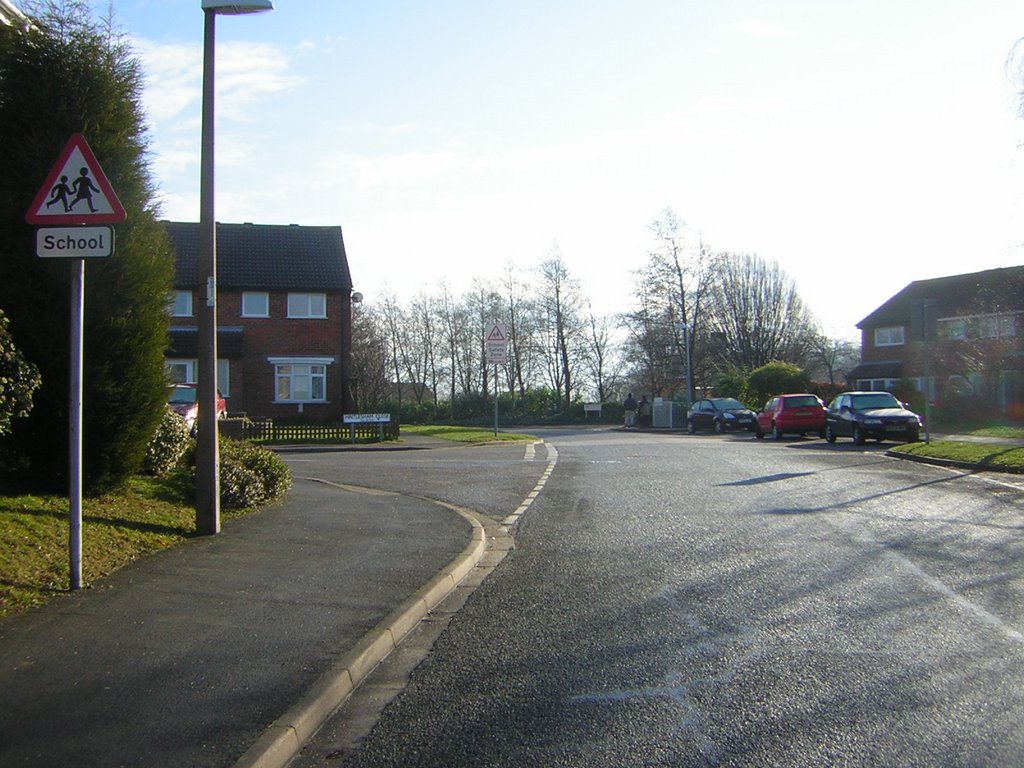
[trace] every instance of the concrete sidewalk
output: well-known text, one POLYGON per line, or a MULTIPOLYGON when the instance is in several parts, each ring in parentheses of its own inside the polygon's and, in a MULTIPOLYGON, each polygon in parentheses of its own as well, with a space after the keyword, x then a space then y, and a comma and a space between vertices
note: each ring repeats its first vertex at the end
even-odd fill
POLYGON ((475 567, 488 548, 482 521, 442 505, 391 493, 365 493, 321 482, 299 479, 283 502, 226 524, 221 535, 196 539, 133 563, 91 588, 59 597, 45 607, 0 621, 0 765, 178 768, 185 766, 284 765, 308 734, 410 629, 475 567))

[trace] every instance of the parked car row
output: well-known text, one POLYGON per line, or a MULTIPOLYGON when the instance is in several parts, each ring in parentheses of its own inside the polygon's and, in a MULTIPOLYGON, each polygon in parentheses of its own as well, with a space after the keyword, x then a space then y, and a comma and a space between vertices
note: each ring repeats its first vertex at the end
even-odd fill
POLYGON ((711 429, 718 433, 741 430, 753 432, 759 440, 769 433, 777 440, 788 434, 802 435, 813 434, 833 444, 838 437, 850 437, 855 444, 861 445, 868 439, 914 442, 918 440, 922 424, 919 416, 908 408, 889 392, 875 391, 852 391, 839 393, 827 407, 816 395, 805 393, 782 394, 769 399, 757 414, 734 398, 707 398, 694 402, 687 414, 687 431, 692 434, 700 430, 711 429))

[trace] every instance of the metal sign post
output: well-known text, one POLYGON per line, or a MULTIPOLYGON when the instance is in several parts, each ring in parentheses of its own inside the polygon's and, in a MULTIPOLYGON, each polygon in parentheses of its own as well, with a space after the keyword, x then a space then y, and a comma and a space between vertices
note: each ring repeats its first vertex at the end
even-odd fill
POLYGON ((508 329, 506 325, 499 323, 493 323, 485 338, 486 352, 486 362, 494 364, 494 435, 497 436, 498 428, 498 364, 507 364, 508 329))
POLYGON ((69 492, 69 567, 70 589, 75 590, 82 588, 82 441, 85 268, 85 257, 109 257, 114 251, 114 232, 108 225, 125 221, 126 213, 84 137, 75 133, 69 140, 36 196, 25 217, 27 223, 42 226, 37 232, 36 253, 39 258, 71 258, 69 416, 68 432, 69 492), (58 227, 45 226, 52 224, 65 225, 58 227))
POLYGON ((70 589, 75 590, 82 588, 82 394, 84 339, 83 341, 85 261, 79 258, 72 261, 71 310, 70 386, 69 399, 69 547, 70 589))

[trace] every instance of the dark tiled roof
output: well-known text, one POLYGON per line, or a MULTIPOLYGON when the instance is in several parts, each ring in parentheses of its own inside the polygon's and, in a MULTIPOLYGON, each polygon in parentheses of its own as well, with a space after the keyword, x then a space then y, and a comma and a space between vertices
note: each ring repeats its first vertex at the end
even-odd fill
POLYGON ((886 325, 904 325, 910 322, 912 301, 918 299, 933 299, 937 301, 937 317, 949 317, 1024 308, 1024 265, 912 282, 858 323, 858 328, 886 325))
MULTIPOLYGON (((251 290, 304 290, 326 292, 351 291, 352 283, 340 226, 261 225, 257 224, 229 224, 217 222, 217 276, 220 289, 251 290)), ((164 221, 164 225, 177 254, 175 287, 185 288, 198 285, 198 223, 164 221)))

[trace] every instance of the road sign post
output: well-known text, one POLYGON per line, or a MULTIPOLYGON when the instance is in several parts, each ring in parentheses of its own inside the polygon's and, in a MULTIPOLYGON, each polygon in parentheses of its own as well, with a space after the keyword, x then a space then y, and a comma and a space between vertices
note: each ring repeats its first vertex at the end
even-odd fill
POLYGON ((486 362, 494 364, 494 434, 497 435, 498 427, 498 364, 507 364, 508 339, 508 330, 506 325, 499 323, 493 323, 485 337, 486 357, 486 362))
POLYGON ((82 134, 74 134, 69 140, 36 196, 25 217, 27 223, 42 227, 37 231, 36 253, 39 258, 71 258, 70 370, 69 379, 69 565, 70 589, 82 588, 82 405, 85 258, 111 256, 114 245, 113 229, 109 225, 124 222, 126 213, 82 134))

